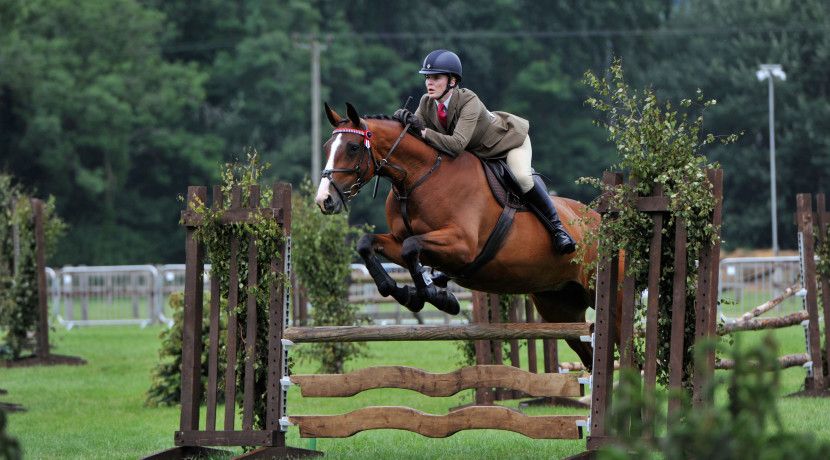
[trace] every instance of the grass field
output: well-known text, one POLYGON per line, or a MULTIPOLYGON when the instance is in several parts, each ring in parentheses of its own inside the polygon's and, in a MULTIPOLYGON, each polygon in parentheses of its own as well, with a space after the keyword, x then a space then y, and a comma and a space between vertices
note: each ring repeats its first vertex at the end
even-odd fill
MULTIPOLYGON (((173 447, 173 432, 179 428, 179 408, 145 408, 144 395, 150 385, 150 370, 157 361, 160 327, 111 326, 76 328, 70 331, 59 329, 51 335, 55 354, 79 356, 87 360, 88 365, 0 369, 0 387, 9 391, 1 401, 21 403, 27 411, 9 414, 9 433, 20 440, 27 459, 134 459, 173 447)), ((392 430, 359 433, 348 439, 316 439, 316 448, 325 452, 328 459, 434 459, 518 459, 561 458, 583 452, 585 441, 533 440, 519 434, 489 430, 461 432, 445 439, 428 439, 412 433, 392 430)), ((336 414, 371 405, 404 405, 434 414, 445 414, 449 407, 471 402, 471 391, 449 398, 429 398, 404 390, 377 390, 363 393, 351 398, 301 398, 297 388, 291 388, 288 411, 292 414, 336 414)), ((408 365, 434 372, 448 372, 459 368, 455 344, 448 342, 399 343, 370 343, 371 357, 349 365, 351 370, 372 365, 408 365)), ((813 432, 819 439, 830 441, 830 400, 783 398, 778 402, 783 422, 791 431, 813 432)), ((777 332, 782 346, 781 354, 804 352, 804 338, 799 327, 777 332)), ((805 374, 801 368, 782 372, 782 396, 799 390, 805 374)), ((559 414, 588 414, 584 409, 539 408, 528 415, 559 414)), ((300 439, 296 429, 289 429, 289 445, 308 448, 310 440, 300 439)), ((299 363, 295 373, 313 373, 315 368, 312 363, 299 363)), ((576 358, 564 344, 560 347, 563 361, 572 361, 576 358)), ((752 340, 758 340, 760 333, 745 333, 752 340)))

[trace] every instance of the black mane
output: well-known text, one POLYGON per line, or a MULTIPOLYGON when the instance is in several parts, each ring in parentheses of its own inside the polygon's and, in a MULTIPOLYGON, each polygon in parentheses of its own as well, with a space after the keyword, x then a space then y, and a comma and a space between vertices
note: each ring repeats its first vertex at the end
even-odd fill
MULTIPOLYGON (((391 121, 396 121, 404 127, 404 123, 399 119, 389 115, 383 114, 376 114, 374 115, 364 115, 363 119, 371 119, 391 121)), ((422 140, 420 131, 410 126, 410 128, 406 131, 422 140)))

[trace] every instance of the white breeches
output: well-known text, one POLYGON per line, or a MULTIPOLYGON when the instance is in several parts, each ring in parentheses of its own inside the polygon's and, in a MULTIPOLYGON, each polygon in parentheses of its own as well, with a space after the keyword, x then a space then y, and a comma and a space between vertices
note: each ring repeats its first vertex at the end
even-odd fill
POLYGON ((506 160, 507 165, 517 180, 522 189, 522 193, 528 192, 534 185, 531 166, 532 152, 531 143, 528 135, 522 145, 511 150, 507 153, 506 160))

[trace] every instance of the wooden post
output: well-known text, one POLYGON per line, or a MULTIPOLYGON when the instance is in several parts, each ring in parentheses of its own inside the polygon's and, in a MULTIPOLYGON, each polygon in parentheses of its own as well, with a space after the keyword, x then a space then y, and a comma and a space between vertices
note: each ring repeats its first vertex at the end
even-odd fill
POLYGON ((804 283, 806 288, 805 307, 809 314, 808 335, 809 354, 812 361, 812 375, 805 382, 805 390, 820 390, 824 388, 824 375, 823 370, 817 299, 815 252, 814 220, 812 209, 812 200, 810 194, 797 194, 797 201, 799 241, 803 252, 803 257, 802 261, 803 267, 804 283))
POLYGON ((49 328, 48 323, 49 319, 47 285, 45 267, 46 269, 45 252, 45 237, 43 203, 41 200, 33 199, 32 204, 34 215, 36 252, 38 299, 39 318, 38 320, 36 337, 37 345, 37 356, 41 359, 48 359, 50 355, 49 336, 49 328))
MULTIPOLYGON (((182 363, 181 411, 180 426, 181 431, 199 430, 199 419, 201 384, 202 317, 203 293, 204 246, 195 239, 196 226, 187 226, 185 242, 186 250, 186 269, 184 299, 185 307, 183 315, 182 363)), ((206 187, 188 187, 188 210, 194 210, 198 202, 204 203, 206 198, 206 187)))
MULTIPOLYGON (((488 323, 488 313, 487 294, 479 291, 473 291, 473 320, 475 324, 484 324, 488 323)), ((484 365, 493 363, 490 345, 490 341, 479 340, 475 341, 476 364, 484 365)), ((494 393, 492 389, 488 388, 477 388, 475 399, 477 405, 494 404, 494 393)))
MULTIPOLYGON (((830 213, 828 213, 824 194, 818 194, 816 198, 816 219, 818 226, 819 233, 816 238, 817 247, 823 247, 828 244, 828 229, 830 229, 830 213)), ((826 358, 828 363, 830 363, 830 277, 826 274, 819 274, 819 280, 818 281, 821 285, 822 293, 823 313, 825 325, 825 336, 824 345, 826 349, 826 358)), ((825 380, 823 389, 827 389, 830 385, 829 381, 825 380)))
MULTIPOLYGON (((209 338, 208 377, 208 381, 206 409, 206 430, 211 431, 216 430, 216 419, 218 399, 218 376, 219 342, 221 321, 220 312, 220 280, 216 273, 211 273, 210 280, 210 305, 209 338)), ((223 198, 222 190, 220 186, 214 186, 212 192, 214 211, 221 209, 223 198)))
MULTIPOLYGON (((605 423, 606 414, 611 410, 611 385, 613 380, 614 332, 615 325, 614 312, 616 308, 618 256, 614 256, 602 261, 597 276, 597 290, 596 317, 594 337, 594 356, 592 382, 590 435, 587 439, 587 449, 596 450, 606 442, 607 433, 605 423)), ((603 184, 611 186, 622 184, 622 174, 606 172, 603 176, 603 184)), ((610 215, 602 218, 614 219, 610 215)))
MULTIPOLYGON (((718 271, 720 255, 720 243, 723 194, 723 170, 707 170, 707 178, 712 187, 712 193, 717 201, 711 217, 713 226, 718 229, 716 242, 712 245, 706 245, 701 248, 699 256, 697 288, 696 294, 695 343, 699 344, 708 339, 716 336, 717 317, 718 271)), ((714 376, 715 354, 714 349, 710 349, 703 356, 702 360, 696 359, 694 369, 693 404, 698 407, 712 405, 714 393, 704 391, 709 383, 713 381, 714 376)))

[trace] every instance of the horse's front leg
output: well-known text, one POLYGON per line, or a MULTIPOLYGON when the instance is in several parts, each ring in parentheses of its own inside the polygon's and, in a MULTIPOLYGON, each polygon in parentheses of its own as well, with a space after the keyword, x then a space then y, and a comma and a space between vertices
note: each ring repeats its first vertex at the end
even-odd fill
POLYGON ((376 256, 376 249, 395 263, 402 264, 400 258, 401 244, 390 234, 379 235, 375 234, 365 234, 358 240, 357 250, 374 281, 380 294, 385 297, 391 296, 399 303, 413 312, 418 312, 423 308, 425 300, 413 286, 398 286, 394 279, 386 271, 376 256))
MULTIPOLYGON (((428 253, 437 259, 452 253, 456 259, 466 260, 469 252, 455 231, 447 229, 408 238, 402 243, 401 256, 409 269, 419 295, 440 310, 456 316, 460 311, 459 303, 454 294, 448 290, 436 286, 434 279, 426 271, 421 262, 422 253, 428 253)), ((440 273, 435 279, 444 279, 444 288, 448 277, 440 273)))

